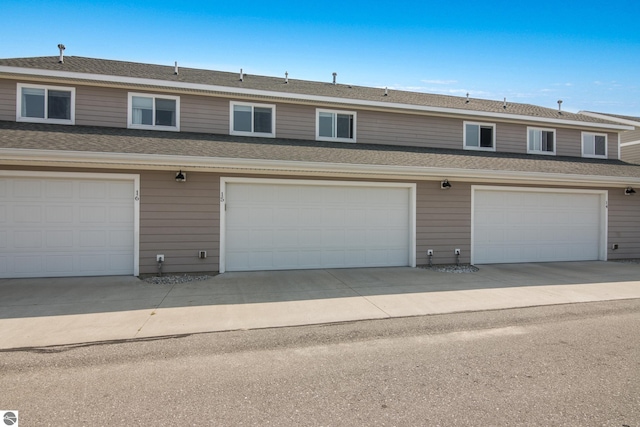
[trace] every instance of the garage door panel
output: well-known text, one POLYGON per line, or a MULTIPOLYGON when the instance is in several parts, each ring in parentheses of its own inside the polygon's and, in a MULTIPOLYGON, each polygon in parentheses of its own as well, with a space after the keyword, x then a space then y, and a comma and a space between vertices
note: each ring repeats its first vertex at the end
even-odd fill
POLYGON ((11 220, 15 223, 38 223, 42 222, 42 207, 35 205, 17 205, 12 208, 13 214, 11 220))
POLYGON ((93 248, 97 248, 101 249, 105 248, 107 240, 105 232, 100 230, 81 230, 79 233, 79 247, 86 249, 93 248))
POLYGON ((476 190, 474 194, 474 240, 473 247, 475 263, 533 262, 587 260, 599 260, 602 230, 604 219, 601 212, 602 200, 602 193, 542 192, 493 189, 495 190, 476 190))
POLYGON ((74 234, 72 230, 45 230, 46 248, 60 250, 58 249, 72 248, 74 245, 74 234))
POLYGON ((265 269, 330 268, 381 265, 409 265, 409 188, 391 188, 359 186, 307 185, 270 183, 228 183, 226 191, 225 269, 231 271, 265 269), (269 211, 274 213, 274 221, 254 217, 251 212, 269 211), (263 256, 259 262, 255 250, 270 250, 273 257, 263 256), (276 198, 251 199, 254 194, 278 194, 276 198), (263 239, 255 233, 272 231, 271 239, 263 239), (249 238, 238 230, 249 230, 249 238), (398 206, 396 201, 402 201, 402 206, 398 206))
POLYGON ((38 249, 42 248, 42 231, 18 230, 13 233, 13 247, 20 249, 38 249))
POLYGON ((74 184, 72 181, 60 180, 51 180, 43 182, 48 199, 73 199, 74 195, 74 184))
POLYGON ((45 258, 44 261, 45 265, 44 270, 49 272, 70 274, 74 271, 74 256, 70 255, 54 255, 45 258))
POLYGON ((12 190, 10 193, 13 199, 19 199, 17 200, 26 199, 40 199, 42 192, 42 187, 41 182, 37 180, 25 179, 15 179, 15 180, 12 186, 12 190))

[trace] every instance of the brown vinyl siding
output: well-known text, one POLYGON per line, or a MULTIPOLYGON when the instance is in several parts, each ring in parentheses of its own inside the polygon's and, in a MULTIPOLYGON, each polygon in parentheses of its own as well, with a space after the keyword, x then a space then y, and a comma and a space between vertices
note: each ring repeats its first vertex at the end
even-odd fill
POLYGON ((16 82, 8 80, 0 79, 0 120, 15 121, 16 117, 16 82))
POLYGON ((368 111, 357 111, 357 127, 356 134, 358 143, 367 143, 400 146, 412 146, 457 149, 462 149, 462 119, 455 119, 418 115, 368 111))
POLYGON ((462 182, 454 182, 449 190, 440 190, 440 181, 421 181, 417 184, 416 195, 416 259, 417 265, 428 264, 428 258, 426 254, 428 249, 433 249, 434 253, 432 260, 433 264, 446 264, 455 263, 456 259, 453 251, 457 248, 461 249, 460 263, 470 263, 471 221, 471 184, 462 182))
POLYGON ((219 134, 229 134, 229 101, 225 99, 211 97, 190 95, 183 95, 180 97, 181 107, 181 131, 188 132, 219 134))
POLYGON ((623 161, 631 163, 640 164, 640 143, 638 144, 622 147, 621 148, 621 157, 623 161))
POLYGON ((562 128, 556 128, 556 156, 564 156, 581 157, 582 153, 581 142, 581 130, 562 128))
POLYGON ((311 140, 315 140, 315 122, 316 108, 312 106, 308 106, 288 104, 277 104, 276 109, 276 137, 281 138, 311 140))
POLYGON ((637 194, 625 197, 623 188, 610 188, 608 195, 608 220, 609 218, 607 251, 609 260, 636 258, 640 258, 640 198, 637 194), (613 244, 618 244, 619 248, 616 250, 611 249, 613 244))
POLYGON ((527 126, 525 125, 508 123, 496 123, 496 151, 501 152, 507 152, 523 154, 527 154, 527 126))
POLYGON ((636 128, 635 130, 630 131, 622 132, 620 136, 620 142, 623 143, 638 141, 640 141, 640 128, 636 128))
POLYGON ((141 172, 140 195, 140 274, 152 274, 157 272, 156 254, 165 254, 165 261, 161 270, 166 273, 189 272, 215 272, 219 270, 219 241, 220 237, 219 190, 219 174, 187 172, 187 181, 179 183, 175 181, 175 171, 141 172), (207 259, 198 259, 198 250, 207 250, 207 259))
POLYGON ((607 133, 608 150, 607 154, 607 158, 610 159, 618 159, 618 154, 619 138, 617 133, 607 133))
POLYGON ((75 108, 77 125, 114 127, 127 128, 127 90, 111 89, 87 86, 76 86, 76 106, 75 108))
POLYGON ((621 147, 621 159, 626 162, 640 164, 640 128, 637 128, 634 130, 621 133, 620 140, 621 144, 632 142, 637 142, 637 144, 630 145, 621 147))

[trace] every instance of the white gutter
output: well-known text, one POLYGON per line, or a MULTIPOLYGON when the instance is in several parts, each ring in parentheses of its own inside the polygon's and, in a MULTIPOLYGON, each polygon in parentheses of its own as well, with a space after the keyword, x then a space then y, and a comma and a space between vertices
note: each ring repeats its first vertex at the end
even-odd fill
POLYGON ((457 179, 478 182, 516 182, 552 185, 605 186, 640 186, 640 177, 595 176, 589 175, 537 172, 529 172, 431 167, 351 164, 225 158, 117 153, 105 153, 45 150, 7 149, 0 149, 2 163, 7 164, 46 166, 66 166, 100 168, 171 170, 179 168, 184 171, 231 172, 240 173, 244 172, 278 174, 325 174, 348 176, 367 176, 371 177, 425 180, 457 179))
POLYGON ((153 79, 62 71, 34 69, 5 66, 0 66, 0 73, 19 74, 30 76, 65 78, 123 84, 153 86, 171 89, 183 89, 255 96, 277 97, 298 100, 334 103, 346 104, 365 107, 373 107, 389 109, 398 109, 482 117, 486 117, 533 122, 550 123, 591 128, 619 130, 631 130, 630 126, 586 122, 571 120, 547 118, 523 115, 475 111, 459 109, 365 100, 333 97, 251 89, 212 85, 181 82, 176 82, 153 79))

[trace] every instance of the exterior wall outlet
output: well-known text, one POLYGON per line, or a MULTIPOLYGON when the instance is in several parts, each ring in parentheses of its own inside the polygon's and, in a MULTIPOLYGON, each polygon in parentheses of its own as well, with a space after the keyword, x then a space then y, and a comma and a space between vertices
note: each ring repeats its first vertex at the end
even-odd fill
POLYGON ((156 261, 159 262, 164 262, 164 254, 157 254, 156 257, 156 261))
POLYGON ((456 255, 460 255, 461 254, 461 250, 458 248, 457 247, 454 251, 455 256, 456 255))
POLYGON ((201 259, 206 259, 207 257, 207 252, 203 250, 199 251, 198 257, 201 259))
POLYGON ((616 243, 615 243, 613 244, 612 245, 612 250, 617 250, 619 247, 620 246, 616 243))
POLYGON ((433 256, 434 252, 432 249, 428 249, 427 252, 427 256, 433 256))

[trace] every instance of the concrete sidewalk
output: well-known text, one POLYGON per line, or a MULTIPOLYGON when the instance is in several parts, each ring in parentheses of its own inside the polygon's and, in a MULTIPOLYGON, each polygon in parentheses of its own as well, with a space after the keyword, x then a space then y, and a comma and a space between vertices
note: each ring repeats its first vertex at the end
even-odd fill
POLYGON ((238 273, 225 273, 209 280, 175 285, 152 285, 133 277, 30 279, 0 279, 0 349, 7 349, 153 337, 230 330, 289 326, 458 312, 621 299, 640 298, 640 264, 609 262, 573 262, 568 263, 520 264, 481 266, 478 272, 466 274, 442 273, 416 268, 380 268, 238 273))

